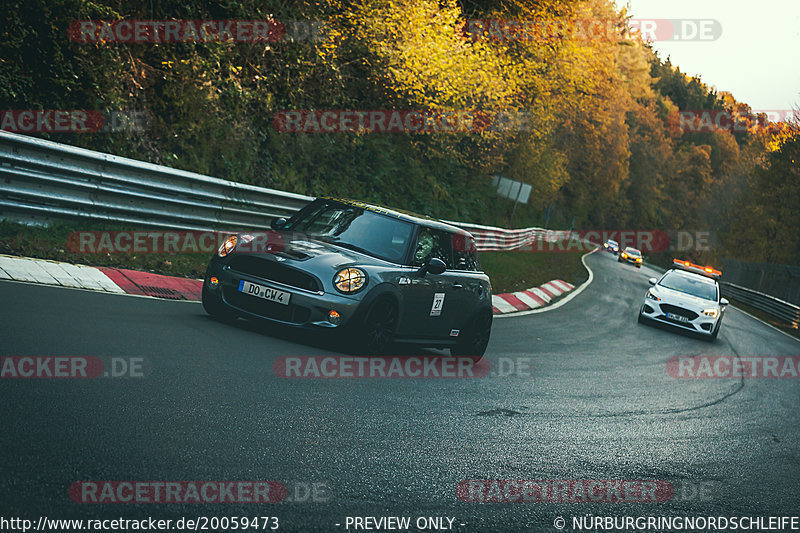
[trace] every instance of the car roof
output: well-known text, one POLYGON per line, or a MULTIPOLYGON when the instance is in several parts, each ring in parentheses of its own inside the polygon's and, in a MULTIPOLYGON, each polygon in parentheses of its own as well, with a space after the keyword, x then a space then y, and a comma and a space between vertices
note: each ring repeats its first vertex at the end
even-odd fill
POLYGON ((664 277, 665 276, 672 273, 696 280, 700 280, 705 281, 712 284, 719 285, 716 279, 689 271, 678 269, 671 269, 664 273, 664 277))
POLYGON ((320 197, 316 200, 322 200, 331 201, 350 206, 359 207, 374 212, 406 221, 411 223, 452 233, 471 236, 469 232, 460 228, 433 218, 401 210, 388 208, 355 200, 332 197, 320 197))

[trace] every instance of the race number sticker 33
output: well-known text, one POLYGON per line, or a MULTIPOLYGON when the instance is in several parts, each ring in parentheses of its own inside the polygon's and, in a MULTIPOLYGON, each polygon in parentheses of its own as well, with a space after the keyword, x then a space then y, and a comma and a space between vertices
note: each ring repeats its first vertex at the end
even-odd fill
POLYGON ((445 293, 435 293, 434 296, 432 306, 430 313, 430 316, 440 316, 443 307, 443 303, 445 298, 445 293))

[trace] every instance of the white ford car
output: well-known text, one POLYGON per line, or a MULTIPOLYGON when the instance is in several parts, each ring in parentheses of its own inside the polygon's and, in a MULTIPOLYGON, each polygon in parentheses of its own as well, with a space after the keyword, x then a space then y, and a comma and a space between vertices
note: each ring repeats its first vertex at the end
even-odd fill
POLYGON ((717 337, 725 310, 729 302, 721 296, 719 284, 716 280, 722 275, 720 271, 676 259, 672 262, 676 267, 663 274, 660 279, 650 278, 649 282, 652 286, 647 292, 638 317, 639 323, 658 322, 702 335, 709 340, 713 340, 717 337))

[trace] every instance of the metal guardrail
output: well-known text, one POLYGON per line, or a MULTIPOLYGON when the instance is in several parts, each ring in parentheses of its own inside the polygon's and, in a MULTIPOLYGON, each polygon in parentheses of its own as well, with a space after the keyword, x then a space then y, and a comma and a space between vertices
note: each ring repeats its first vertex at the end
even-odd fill
POLYGON ((477 250, 482 251, 506 251, 523 250, 527 248, 533 249, 538 241, 551 243, 570 238, 570 231, 550 230, 535 227, 519 229, 507 229, 460 222, 446 221, 448 223, 469 231, 474 237, 477 250))
POLYGON ((761 262, 750 262, 726 258, 722 258, 723 270, 726 281, 761 292, 796 305, 800 305, 800 266, 761 262))
MULTIPOLYGON (((47 221, 51 219, 74 219, 186 230, 207 230, 266 229, 273 217, 290 215, 311 201, 312 197, 238 183, 8 132, 0 131, 0 217, 27 222, 47 221)), ((474 233, 479 250, 513 250, 529 244, 537 238, 554 239, 562 233, 533 228, 515 230, 453 222, 474 233)))
POLYGON ((720 284, 723 295, 736 301, 764 312, 795 329, 800 329, 800 307, 761 292, 728 282, 721 281, 720 284))
POLYGON ((130 224, 143 227, 166 227, 185 230, 234 229, 246 228, 261 229, 268 228, 272 217, 290 215, 313 199, 307 196, 238 183, 8 132, 0 131, 0 217, 31 222, 53 219, 73 219, 130 224))

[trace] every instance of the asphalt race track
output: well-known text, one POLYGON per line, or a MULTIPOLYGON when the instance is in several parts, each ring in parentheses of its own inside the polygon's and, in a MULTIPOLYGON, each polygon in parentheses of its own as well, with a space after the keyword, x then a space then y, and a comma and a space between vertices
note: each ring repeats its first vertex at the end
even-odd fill
POLYGON ((90 380, 0 379, 3 412, 0 443, 3 478, 0 494, 5 516, 68 518, 126 517, 278 516, 281 531, 345 531, 346 516, 453 516, 455 531, 555 531, 554 519, 581 515, 654 515, 777 516, 797 513, 800 495, 795 489, 800 474, 800 379, 674 379, 667 374, 666 361, 672 356, 717 355, 741 356, 800 355, 800 343, 733 308, 727 311, 718 340, 713 344, 675 332, 637 324, 635 317, 653 272, 622 264, 605 252, 586 257, 595 277, 591 285, 566 305, 548 312, 496 319, 487 356, 494 374, 482 379, 284 379, 274 376, 272 364, 278 356, 327 355, 325 339, 286 334, 242 321, 233 326, 212 321, 197 304, 0 281, 1 356, 83 355, 145 358, 148 370, 146 377, 90 380), (79 504, 69 500, 68 489, 73 482, 89 480, 276 480, 286 483, 292 500, 274 504, 79 504), (672 500, 662 503, 472 503, 456 498, 457 483, 472 479, 564 480, 664 480, 677 488, 672 500), (304 494, 313 483, 326 490, 313 498, 304 494))

